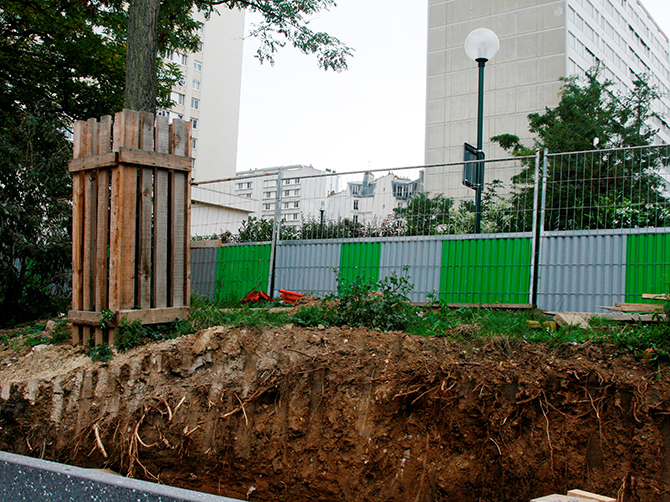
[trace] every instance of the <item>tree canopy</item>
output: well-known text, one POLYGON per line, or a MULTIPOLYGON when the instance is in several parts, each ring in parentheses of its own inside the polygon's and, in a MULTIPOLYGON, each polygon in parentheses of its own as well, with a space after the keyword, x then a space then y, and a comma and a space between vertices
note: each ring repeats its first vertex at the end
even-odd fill
MULTIPOLYGON (((565 78, 559 103, 555 108, 546 108, 544 112, 529 114, 529 131, 536 135, 532 148, 521 144, 517 136, 508 133, 490 138, 514 156, 534 155, 534 150, 547 148, 550 155, 565 152, 594 152, 570 156, 553 156, 549 158, 547 175, 545 228, 557 230, 597 229, 627 226, 654 226, 668 224, 667 212, 666 183, 659 173, 660 158, 657 151, 649 150, 624 150, 612 153, 598 153, 603 150, 650 145, 657 132, 649 125, 654 113, 650 105, 660 97, 643 76, 636 78, 629 93, 621 95, 615 91, 612 82, 602 79, 596 70, 581 80, 575 77, 565 78)), ((532 226, 532 212, 529 207, 533 200, 534 165, 528 165, 521 173, 512 178, 513 192, 510 211, 517 215, 512 222, 513 230, 530 230, 532 226)))

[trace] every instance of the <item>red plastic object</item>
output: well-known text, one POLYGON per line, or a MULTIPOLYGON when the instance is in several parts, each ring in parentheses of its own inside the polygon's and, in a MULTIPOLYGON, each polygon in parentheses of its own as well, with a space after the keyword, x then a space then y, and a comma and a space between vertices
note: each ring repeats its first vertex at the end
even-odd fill
POLYGON ((299 298, 303 296, 302 294, 281 289, 279 291, 281 300, 289 304, 294 305, 299 298))
POLYGON ((261 291, 253 291, 248 294, 242 299, 241 298, 241 303, 257 303, 261 301, 272 301, 272 298, 268 296, 265 292, 261 291))

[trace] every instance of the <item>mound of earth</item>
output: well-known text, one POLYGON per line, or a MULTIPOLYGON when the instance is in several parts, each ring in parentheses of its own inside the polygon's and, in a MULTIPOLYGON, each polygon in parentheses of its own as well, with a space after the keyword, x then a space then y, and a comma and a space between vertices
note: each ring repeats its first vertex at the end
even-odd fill
POLYGON ((344 328, 301 328, 289 326, 260 329, 218 326, 188 337, 143 346, 116 356, 108 363, 91 362, 82 349, 68 346, 40 346, 18 354, 5 348, 0 354, 0 446, 2 450, 86 467, 109 468, 123 474, 245 500, 304 501, 517 501, 578 488, 626 500, 659 501, 670 500, 670 368, 665 364, 650 366, 597 343, 552 348, 501 339, 478 346, 439 339, 344 328))

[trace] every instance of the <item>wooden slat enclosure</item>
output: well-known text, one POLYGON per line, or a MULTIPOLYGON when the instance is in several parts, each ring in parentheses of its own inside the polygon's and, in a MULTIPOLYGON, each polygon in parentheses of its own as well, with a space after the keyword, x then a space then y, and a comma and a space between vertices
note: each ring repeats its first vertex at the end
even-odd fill
POLYGON ((72 309, 69 313, 73 344, 114 344, 115 328, 124 318, 130 321, 140 319, 145 324, 168 322, 187 316, 190 302, 190 204, 191 138, 190 123, 178 119, 169 124, 167 118, 148 113, 125 110, 114 115, 75 123, 73 157, 69 168, 73 175, 73 286, 72 309), (105 329, 100 328, 104 310, 112 311, 114 319, 110 322, 105 318, 105 329))

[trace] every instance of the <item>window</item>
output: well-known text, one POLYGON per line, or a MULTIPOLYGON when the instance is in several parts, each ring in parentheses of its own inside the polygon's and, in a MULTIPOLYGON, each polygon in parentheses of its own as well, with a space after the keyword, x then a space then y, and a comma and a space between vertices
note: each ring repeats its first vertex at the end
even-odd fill
POLYGON ((358 223, 359 221, 359 217, 356 213, 356 215, 353 215, 353 221, 354 223, 358 223))
POLYGON ((289 197, 291 194, 291 190, 284 190, 283 192, 283 196, 285 197, 289 197))
POLYGON ((185 66, 187 65, 188 61, 188 56, 185 54, 180 54, 179 56, 181 64, 185 66))
POLYGON ((237 191, 238 190, 240 190, 251 189, 253 185, 252 182, 240 182, 236 184, 237 191))
POLYGON ((192 140, 192 148, 194 151, 197 147, 197 140, 198 139, 194 138, 192 140))
POLYGON ((276 198, 277 194, 277 192, 275 191, 265 191, 264 194, 263 198, 267 199, 268 198, 276 198))
POLYGON ((353 205, 353 209, 355 210, 359 210, 359 200, 354 200, 353 205))
POLYGON ((277 181, 276 179, 274 180, 265 180, 264 183, 264 188, 273 188, 277 186, 277 181))
POLYGON ((298 213, 294 213, 293 215, 292 213, 292 218, 293 220, 297 220, 299 219, 299 215, 298 213))
POLYGON ((191 108, 196 110, 199 109, 199 100, 196 98, 192 98, 191 101, 191 108))
POLYGON ((352 185, 352 195, 358 195, 360 186, 358 185, 352 185))
POLYGON ((192 118, 191 121, 192 129, 194 129, 194 130, 198 128, 198 119, 194 118, 192 118))
POLYGON ((196 79, 193 79, 192 84, 192 88, 195 90, 200 90, 200 81, 196 79))
POLYGON ((299 208, 299 201, 295 201, 294 203, 293 201, 293 207, 295 208, 299 208))
POLYGON ((185 97, 183 93, 172 92, 172 101, 178 105, 182 105, 183 106, 185 101, 185 97))
POLYGON ((202 62, 197 60, 194 60, 194 70, 197 71, 202 71, 202 62))
POLYGON ((198 42, 198 51, 201 52, 202 52, 203 48, 203 44, 200 40, 200 42, 198 42))

